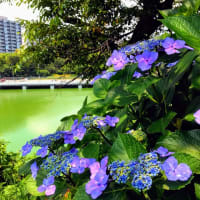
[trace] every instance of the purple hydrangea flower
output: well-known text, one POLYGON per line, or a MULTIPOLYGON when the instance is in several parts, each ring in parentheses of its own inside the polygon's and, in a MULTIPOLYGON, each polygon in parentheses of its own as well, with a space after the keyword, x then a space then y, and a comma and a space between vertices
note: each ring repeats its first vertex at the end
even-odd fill
POLYGON ((80 174, 84 172, 85 168, 87 168, 93 163, 97 160, 93 159, 83 158, 80 159, 79 157, 75 157, 72 162, 71 165, 71 169, 69 170, 73 173, 77 173, 80 174))
POLYGON ((101 78, 101 75, 99 74, 95 76, 91 82, 90 80, 90 84, 92 84, 92 86, 95 82, 97 80, 101 78))
POLYGON ((129 59, 126 54, 121 52, 121 51, 114 50, 111 56, 107 61, 106 64, 107 66, 111 66, 112 64, 114 65, 114 69, 117 71, 123 69, 126 63, 127 64, 129 61, 129 59))
POLYGON ((174 158, 176 157, 171 156, 166 160, 165 161, 162 165, 162 169, 164 170, 168 180, 171 181, 187 181, 190 177, 192 174, 192 172, 189 166, 183 163, 178 164, 178 161, 174 158))
POLYGON ((176 49, 180 49, 185 47, 185 41, 181 40, 175 40, 172 38, 167 37, 162 43, 162 45, 164 48, 166 53, 169 55, 176 53, 180 53, 181 52, 176 49))
POLYGON ((161 157, 166 157, 171 155, 175 153, 173 152, 169 152, 168 149, 165 148, 161 146, 162 147, 160 147, 154 152, 157 152, 160 156, 161 157))
POLYGON ((108 175, 106 175, 106 174, 103 170, 99 170, 96 174, 94 178, 89 181, 86 185, 86 193, 91 195, 92 199, 95 199, 99 197, 106 188, 107 187, 108 175))
POLYGON ((158 53, 157 52, 153 52, 146 50, 140 55, 138 55, 137 54, 136 59, 138 63, 138 67, 143 71, 149 70, 154 62, 156 61, 158 57, 158 53))
POLYGON ((99 162, 95 162, 89 166, 91 174, 90 179, 90 180, 86 185, 85 190, 86 188, 86 193, 91 195, 92 199, 95 199, 99 197, 106 188, 107 186, 108 177, 109 177, 106 173, 108 158, 107 156, 103 158, 99 164, 99 162))
POLYGON ((107 115, 105 119, 105 121, 109 126, 114 127, 115 127, 115 124, 119 122, 119 118, 117 117, 112 117, 108 115, 107 115))
POLYGON ((139 78, 143 75, 141 73, 136 71, 135 73, 134 71, 133 77, 135 78, 139 78))
POLYGON ((74 137, 73 138, 75 139, 82 140, 87 130, 83 125, 81 122, 76 128, 71 131, 74 137))
POLYGON ((98 120, 97 123, 97 128, 105 127, 106 125, 105 121, 103 120, 98 120))
POLYGON ((52 176, 48 177, 49 178, 43 180, 43 184, 38 187, 37 190, 40 192, 45 192, 45 195, 48 196, 53 195, 55 193, 56 187, 53 183, 54 183, 54 176, 52 176))
POLYGON ((55 185, 51 185, 47 187, 45 191, 45 195, 48 196, 53 195, 55 193, 56 187, 55 185))
POLYGON ((32 148, 32 144, 31 146, 28 142, 22 147, 21 152, 22 150, 22 156, 26 156, 27 154, 31 152, 32 148))
POLYGON ((45 157, 47 155, 48 147, 47 145, 43 147, 37 151, 36 155, 41 156, 41 158, 45 157))
POLYGON ((103 71, 101 77, 101 78, 108 79, 109 80, 112 76, 116 74, 116 72, 111 72, 103 71))
POLYGON ((200 109, 196 111, 193 115, 195 118, 195 122, 200 125, 200 109))
POLYGON ((31 169, 32 177, 35 179, 37 175, 37 173, 39 169, 39 167, 37 165, 36 161, 31 165, 31 169))

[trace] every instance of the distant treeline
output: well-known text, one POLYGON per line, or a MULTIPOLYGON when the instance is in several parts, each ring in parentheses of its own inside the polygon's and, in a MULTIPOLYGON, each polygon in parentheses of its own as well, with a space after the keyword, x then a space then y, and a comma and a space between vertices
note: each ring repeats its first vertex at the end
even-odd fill
POLYGON ((64 58, 60 58, 60 57, 55 58, 53 62, 49 64, 40 64, 36 63, 34 58, 30 57, 28 57, 21 52, 19 51, 15 51, 17 52, 9 53, 0 53, 0 77, 18 77, 39 76, 48 76, 54 74, 65 74, 74 73, 74 70, 70 68, 70 65, 66 63, 64 58))

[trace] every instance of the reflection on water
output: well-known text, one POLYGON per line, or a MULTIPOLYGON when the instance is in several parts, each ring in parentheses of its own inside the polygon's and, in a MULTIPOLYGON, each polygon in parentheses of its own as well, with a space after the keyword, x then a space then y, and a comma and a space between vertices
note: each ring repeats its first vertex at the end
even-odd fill
POLYGON ((46 134, 54 132, 59 125, 60 121, 62 117, 76 113, 80 108, 85 97, 88 96, 90 101, 93 97, 91 89, 81 89, 83 90, 69 88, 71 89, 57 89, 53 90, 45 89, 29 89, 25 91, 19 90, 0 90, 0 137, 10 142, 8 146, 8 151, 15 151, 20 149, 22 145, 26 143, 26 141, 38 136, 41 134, 46 134))

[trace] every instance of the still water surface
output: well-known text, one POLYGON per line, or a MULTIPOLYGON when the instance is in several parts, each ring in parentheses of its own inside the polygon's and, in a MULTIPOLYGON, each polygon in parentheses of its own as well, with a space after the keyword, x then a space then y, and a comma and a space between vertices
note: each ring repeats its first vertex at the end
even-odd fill
POLYGON ((60 119, 67 115, 74 114, 81 108, 83 101, 87 95, 90 102, 94 97, 92 93, 92 89, 83 89, 71 88, 69 89, 57 89, 53 90, 47 89, 29 89, 25 91, 19 90, 0 90, 0 139, 3 139, 9 142, 7 150, 10 151, 18 151, 26 142, 26 141, 41 135, 55 132, 60 123, 60 119))

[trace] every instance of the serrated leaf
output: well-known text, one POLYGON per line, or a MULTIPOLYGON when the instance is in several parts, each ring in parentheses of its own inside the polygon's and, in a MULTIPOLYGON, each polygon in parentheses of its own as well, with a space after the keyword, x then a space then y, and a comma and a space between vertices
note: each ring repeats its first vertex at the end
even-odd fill
POLYGON ((26 186, 27 190, 31 195, 36 196, 44 196, 44 192, 42 193, 37 191, 38 185, 37 187, 36 181, 31 177, 33 176, 28 176, 25 180, 25 182, 24 182, 26 186))
POLYGON ((198 174, 200 174, 200 159, 198 159, 194 157, 191 156, 191 155, 183 153, 176 153, 173 155, 178 161, 178 163, 184 163, 188 165, 191 169, 193 173, 198 174))
POLYGON ((156 77, 153 77, 149 76, 147 77, 142 77, 136 80, 131 82, 131 83, 128 87, 128 91, 135 94, 140 98, 141 98, 141 95, 145 92, 147 88, 151 86, 153 84, 159 81, 160 79, 156 77))
POLYGON ((22 175, 26 176, 31 173, 31 169, 30 168, 33 162, 36 161, 37 163, 41 162, 41 158, 38 158, 31 160, 27 162, 19 168, 18 172, 21 176, 22 175))
POLYGON ((200 130, 198 129, 196 130, 186 131, 171 133, 167 135, 160 138, 156 144, 157 147, 162 146, 166 147, 169 151, 175 152, 184 153, 188 154, 198 159, 200 158, 200 130))
POLYGON ((188 16, 193 14, 198 11, 198 9, 200 5, 200 0, 185 0, 181 3, 183 4, 179 7, 177 7, 173 9, 162 10, 160 11, 161 15, 165 18, 171 16, 188 16))
POLYGON ((175 182, 171 181, 159 182, 156 184, 161 184, 163 189, 168 190, 179 190, 183 188, 189 184, 190 184, 193 178, 193 176, 191 176, 191 178, 187 181, 177 181, 175 182))
POLYGON ((174 112, 169 112, 167 115, 161 118, 160 119, 153 122, 152 123, 148 128, 148 130, 147 128, 148 133, 164 133, 166 128, 174 117, 176 116, 176 113, 174 112))
POLYGON ((67 116, 61 119, 61 124, 58 128, 57 131, 65 131, 63 130, 67 131, 65 130, 70 130, 72 125, 73 125, 75 119, 79 118, 78 117, 77 115, 69 115, 71 116, 67 116))
POLYGON ((93 158, 98 159, 99 151, 99 144, 91 144, 93 143, 89 144, 83 149, 82 153, 85 158, 93 158))
POLYGON ((109 89, 111 83, 110 80, 104 79, 99 79, 96 81, 95 82, 93 86, 93 92, 96 97, 101 98, 105 98, 105 96, 106 96, 109 89))
POLYGON ((106 111, 107 107, 107 105, 105 104, 103 99, 99 99, 99 100, 94 101, 88 104, 78 112, 78 114, 83 115, 86 113, 89 115, 95 115, 93 114, 100 115, 106 111))
POLYGON ((118 71, 111 79, 112 80, 120 80, 121 82, 121 84, 127 84, 132 80, 133 76, 134 73, 137 68, 137 64, 129 64, 131 65, 127 65, 124 69, 118 71))
POLYGON ((73 200, 92 200, 90 196, 85 192, 85 184, 84 184, 80 186, 79 187, 77 190, 77 192, 76 192, 74 197, 73 200))
POLYGON ((117 106, 121 106, 119 107, 126 105, 131 104, 129 103, 136 102, 138 100, 137 96, 135 94, 131 94, 131 93, 127 91, 125 87, 119 86, 121 87, 112 88, 108 93, 105 99, 105 103, 106 105, 110 105, 112 104, 117 106))
POLYGON ((131 160, 136 159, 141 153, 145 153, 146 151, 142 145, 137 141, 135 139, 132 135, 126 134, 118 134, 118 136, 113 145, 109 154, 109 161, 123 160, 126 162, 130 161, 131 160))

